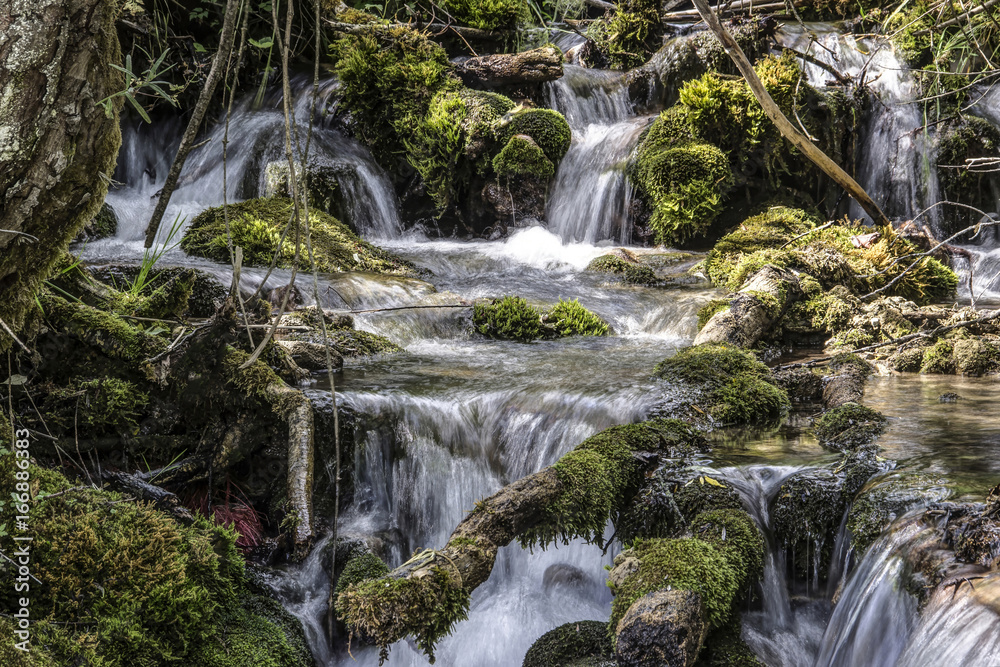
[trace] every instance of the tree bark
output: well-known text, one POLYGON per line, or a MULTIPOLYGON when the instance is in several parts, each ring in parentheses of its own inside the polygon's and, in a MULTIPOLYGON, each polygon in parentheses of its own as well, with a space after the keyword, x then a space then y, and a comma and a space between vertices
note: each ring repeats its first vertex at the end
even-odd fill
POLYGON ((754 274, 732 298, 728 309, 716 313, 705 325, 695 338, 694 345, 709 343, 727 343, 738 347, 749 348, 756 344, 784 314, 789 306, 799 298, 801 291, 796 276, 790 271, 767 265, 754 274))
POLYGON ((0 323, 0 352, 10 349, 29 309, 33 306, 35 292, 76 234, 101 209, 122 139, 118 125, 120 101, 111 105, 109 114, 98 103, 122 87, 122 76, 109 65, 122 60, 114 24, 117 4, 112 0, 0 0, 0 323))
POLYGON ((497 54, 470 58, 456 67, 456 72, 467 86, 479 88, 496 88, 510 85, 539 83, 555 80, 563 76, 562 55, 559 49, 549 46, 513 54, 497 54))
POLYGON ((752 93, 781 134, 857 201, 874 222, 883 225, 890 224, 888 219, 878 206, 858 183, 838 165, 817 147, 786 118, 769 94, 737 42, 721 24, 706 0, 693 0, 694 5, 700 15, 720 41, 748 84, 752 93))

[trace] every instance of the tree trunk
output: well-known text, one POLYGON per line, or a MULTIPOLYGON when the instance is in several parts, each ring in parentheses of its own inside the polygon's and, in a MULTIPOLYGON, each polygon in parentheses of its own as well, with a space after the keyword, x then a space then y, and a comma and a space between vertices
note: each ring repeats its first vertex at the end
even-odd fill
POLYGON ((756 344, 784 314, 789 306, 799 298, 801 291, 796 276, 790 271, 767 265, 754 274, 732 298, 728 309, 716 313, 705 325, 695 338, 694 345, 709 343, 727 343, 738 347, 749 348, 756 344))
POLYGON ((563 76, 562 55, 559 49, 549 46, 514 54, 499 54, 470 58, 456 67, 456 72, 466 85, 477 88, 484 88, 488 89, 520 84, 532 84, 555 80, 563 76))
POLYGON ((121 142, 118 118, 121 97, 107 112, 97 103, 123 87, 121 74, 109 66, 122 60, 114 24, 117 9, 114 0, 0 0, 0 211, 0 322, 0 352, 10 349, 34 300, 34 293, 76 234, 101 209, 121 142))

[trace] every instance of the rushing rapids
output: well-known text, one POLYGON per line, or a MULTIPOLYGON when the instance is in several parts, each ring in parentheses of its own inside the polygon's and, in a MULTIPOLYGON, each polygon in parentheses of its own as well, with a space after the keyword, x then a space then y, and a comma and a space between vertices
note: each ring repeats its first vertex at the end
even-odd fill
MULTIPOLYGON (((568 65, 564 77, 546 85, 550 106, 563 112, 573 130, 573 143, 558 169, 544 223, 532 224, 497 241, 434 239, 417 229, 403 230, 389 179, 363 146, 321 121, 314 128, 315 159, 336 164, 350 225, 422 269, 421 279, 349 274, 321 278, 321 306, 341 311, 421 306, 417 309, 356 314, 358 328, 385 336, 406 349, 401 356, 349 364, 337 377, 338 401, 349 420, 354 451, 353 492, 337 526, 340 537, 378 543, 390 567, 404 563, 416 549, 445 544, 452 529, 478 501, 510 482, 543 468, 604 427, 646 419, 663 409, 664 382, 651 378, 650 369, 672 351, 690 344, 697 331, 697 310, 721 293, 696 277, 665 287, 612 286, 585 267, 611 247, 636 242, 628 219, 632 191, 623 166, 652 117, 636 114, 621 76, 568 65), (454 306, 515 293, 540 306, 573 297, 611 324, 613 337, 520 343, 489 341, 470 334, 468 310, 454 306)), ((782 485, 792 474, 832 468, 831 456, 802 429, 811 407, 796 410, 785 426, 734 439, 719 432, 704 472, 732 485, 768 540, 761 590, 744 614, 744 638, 765 664, 787 666, 1000 664, 1000 615, 964 596, 957 605, 935 596, 923 610, 902 584, 913 526, 891 529, 860 554, 851 550, 845 513, 835 544, 814 543, 813 560, 826 545, 834 553, 829 580, 822 585, 818 571, 799 578, 790 563, 794 558, 774 535, 772 511, 782 485)), ((603 582, 619 546, 606 550, 579 540, 542 551, 503 547, 489 581, 474 593, 468 618, 437 649, 439 665, 517 665, 538 636, 564 622, 608 619, 612 596, 603 582)), ((1000 442, 999 428, 981 415, 999 396, 984 380, 876 379, 865 401, 890 416, 890 428, 880 443, 887 458, 934 475, 949 476, 954 487, 936 499, 986 486, 997 471, 991 448, 1000 442), (947 390, 968 398, 955 406, 936 402, 947 390)), ((934 167, 922 162, 927 152, 911 76, 888 49, 873 59, 851 38, 823 25, 807 32, 788 27, 780 39, 802 52, 815 40, 814 56, 852 77, 872 71, 882 102, 863 124, 860 181, 898 219, 910 219, 939 199, 934 167)), ((278 96, 270 96, 259 111, 246 99, 233 113, 227 164, 221 162, 222 123, 189 160, 166 218, 184 220, 223 201, 223 172, 230 203, 264 193, 266 165, 281 159, 282 116, 278 96)), ((107 197, 120 222, 115 237, 87 244, 82 254, 90 263, 134 261, 178 131, 148 137, 143 128, 127 127, 116 178, 123 183, 107 197)), ((306 562, 272 571, 268 582, 303 625, 316 661, 324 666, 379 663, 376 649, 354 645, 350 654, 329 640, 329 574, 324 570, 325 542, 320 542, 306 562)), ((997 295, 997 251, 987 234, 970 256, 972 297, 997 295)), ((228 280, 229 268, 173 250, 163 262, 206 270, 228 280)), ((427 659, 416 646, 403 642, 393 647, 389 665, 424 665, 427 659)), ((299 122, 308 115, 309 86, 300 80, 295 106, 299 122)), ((243 287, 253 290, 263 278, 262 270, 243 269, 243 287)), ((268 280, 269 289, 286 283, 291 272, 278 269, 268 280)), ((330 393, 320 386, 308 390, 318 407, 330 393)), ((807 64, 809 81, 821 82, 826 71, 807 64)), ((995 104, 980 103, 984 115, 998 123, 995 104)), ((331 80, 321 85, 323 105, 337 84, 331 80)))

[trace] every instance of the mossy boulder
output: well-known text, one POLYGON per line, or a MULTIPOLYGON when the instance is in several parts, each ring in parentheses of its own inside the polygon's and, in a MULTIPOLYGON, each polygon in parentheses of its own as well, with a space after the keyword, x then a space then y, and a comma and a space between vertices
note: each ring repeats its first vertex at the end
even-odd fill
POLYGON ((591 41, 593 51, 588 58, 588 66, 602 66, 606 64, 614 69, 625 70, 644 64, 660 45, 663 29, 660 13, 662 5, 658 0, 624 0, 617 4, 616 11, 591 24, 586 35, 591 41))
POLYGON ((958 374, 977 376, 995 372, 1000 366, 1000 348, 990 341, 969 337, 942 338, 922 350, 919 368, 921 373, 958 374))
POLYGON ((498 134, 504 144, 517 135, 526 135, 532 138, 552 163, 557 165, 565 155, 569 148, 572 136, 571 130, 566 120, 559 112, 548 109, 529 108, 517 111, 507 115, 501 120, 501 128, 498 134))
MULTIPOLYGON (((243 261, 246 266, 268 266, 277 254, 277 266, 288 268, 297 263, 300 270, 311 270, 305 239, 305 224, 299 229, 301 241, 297 261, 295 244, 296 230, 289 223, 293 216, 292 200, 277 197, 251 200, 229 206, 229 223, 232 245, 243 247, 243 261)), ((360 238, 345 225, 323 211, 309 210, 309 223, 313 255, 316 268, 323 272, 353 271, 358 270, 399 274, 410 274, 413 269, 404 261, 360 238)), ((221 206, 201 212, 192 222, 181 242, 181 248, 187 253, 226 263, 230 261, 224 213, 221 206)))
POLYGON ((661 282, 650 267, 640 263, 634 258, 621 256, 617 254, 606 254, 596 258, 588 264, 587 270, 595 272, 608 274, 616 277, 626 284, 641 285, 655 285, 661 282))
POLYGON ((371 552, 360 554, 348 561, 336 582, 335 594, 341 593, 349 586, 365 581, 382 577, 389 572, 389 567, 377 556, 371 552))
POLYGON ((547 632, 534 642, 525 655, 522 667, 572 667, 579 664, 580 659, 595 658, 612 659, 614 655, 613 644, 607 632, 607 624, 597 621, 579 621, 565 624, 547 632))
POLYGON ((771 512, 775 535, 791 556, 791 565, 797 576, 807 579, 825 578, 834 544, 836 531, 842 518, 846 503, 843 491, 843 478, 827 469, 809 469, 792 474, 780 487, 771 512))
POLYGON ((884 432, 887 420, 883 414, 869 407, 852 402, 848 402, 825 412, 817 421, 814 428, 817 437, 824 446, 837 450, 847 450, 854 449, 873 441, 884 432))
POLYGON ((946 500, 952 494, 945 481, 927 474, 910 471, 895 471, 871 481, 858 493, 848 512, 847 526, 851 533, 853 546, 862 554, 894 520, 912 509, 946 500))
POLYGON ((529 135, 513 135, 504 147, 494 158, 492 163, 494 171, 500 176, 533 176, 547 179, 555 174, 555 167, 535 141, 529 135))
POLYGON ((97 240, 113 236, 117 233, 118 221, 117 216, 113 208, 109 204, 104 203, 98 212, 84 227, 78 236, 76 240, 80 241, 97 240))
MULTIPOLYGON (((262 596, 235 548, 237 533, 200 517, 185 527, 149 505, 130 501, 117 495, 72 484, 57 472, 31 467, 32 571, 46 586, 32 592, 32 613, 47 622, 35 626, 35 641, 51 653, 52 664, 95 664, 126 667, 195 664, 215 667, 305 667, 312 664, 300 625, 275 601, 262 596)), ((10 593, 5 593, 3 602, 10 603, 10 593)))
POLYGON ((751 423, 772 421, 783 415, 790 405, 787 393, 773 382, 770 369, 748 352, 729 345, 719 344, 706 344, 686 348, 656 366, 655 375, 664 380, 687 385, 698 393, 691 401, 691 405, 698 405, 701 412, 719 424, 751 423))

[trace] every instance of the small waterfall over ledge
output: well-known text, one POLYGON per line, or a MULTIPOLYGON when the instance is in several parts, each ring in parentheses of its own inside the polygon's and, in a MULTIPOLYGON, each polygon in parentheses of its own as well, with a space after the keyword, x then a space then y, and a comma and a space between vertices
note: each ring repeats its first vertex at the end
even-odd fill
POLYGON ((622 74, 565 65, 563 77, 548 84, 549 106, 563 113, 573 130, 573 141, 558 170, 547 212, 549 228, 565 241, 581 241, 589 243, 610 240, 623 244, 631 243, 631 230, 628 221, 628 212, 631 199, 631 187, 625 175, 626 162, 648 122, 648 118, 634 118, 622 74))
MULTIPOLYGON (((367 148, 333 128, 325 112, 338 86, 335 78, 321 81, 309 154, 309 163, 334 174, 343 198, 343 219, 362 235, 375 238, 395 238, 402 233, 397 201, 387 175, 375 162, 367 148)), ((114 178, 121 184, 111 188, 106 199, 118 218, 118 231, 114 238, 89 243, 88 254, 134 258, 184 128, 178 121, 167 121, 155 127, 141 124, 123 125, 123 143, 114 178)), ((279 90, 267 94, 258 110, 251 95, 235 104, 229 123, 225 197, 230 204, 263 195, 268 163, 285 161, 283 101, 279 90)), ((186 162, 157 238, 162 243, 172 222, 179 217, 189 223, 202 209, 223 204, 223 169, 222 148, 225 135, 225 117, 219 118, 186 162)), ((305 77, 293 80, 296 123, 303 144, 312 101, 312 85, 305 77)))

